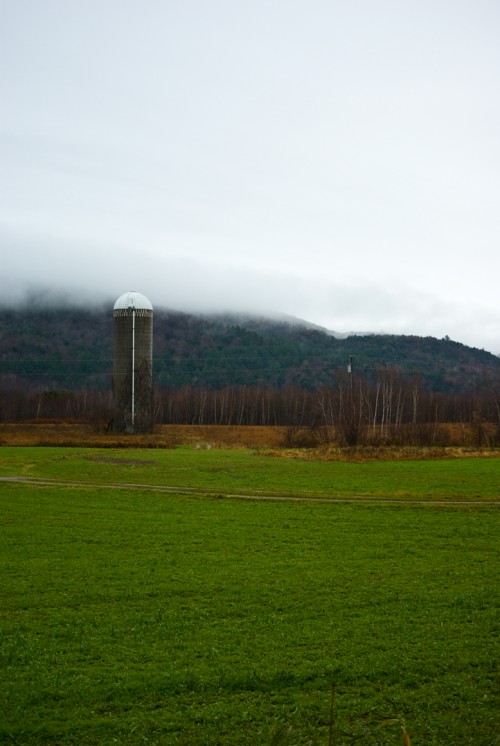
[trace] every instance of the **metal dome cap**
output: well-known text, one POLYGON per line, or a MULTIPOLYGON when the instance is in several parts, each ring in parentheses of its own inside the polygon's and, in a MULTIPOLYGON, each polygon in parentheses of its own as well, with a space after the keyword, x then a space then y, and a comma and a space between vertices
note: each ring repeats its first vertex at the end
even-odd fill
POLYGON ((129 291, 120 296, 114 304, 114 311, 119 310, 129 310, 127 309, 145 310, 154 311, 151 303, 145 295, 135 291, 129 291))

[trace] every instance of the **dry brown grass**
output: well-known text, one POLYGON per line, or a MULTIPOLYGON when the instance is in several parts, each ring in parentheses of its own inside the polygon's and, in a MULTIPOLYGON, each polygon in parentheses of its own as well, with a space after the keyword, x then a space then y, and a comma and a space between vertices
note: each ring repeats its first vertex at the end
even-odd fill
POLYGON ((299 460, 320 460, 361 462, 374 461, 419 460, 459 458, 500 457, 500 448, 480 448, 457 446, 441 446, 437 447, 415 446, 369 446, 339 447, 331 445, 311 449, 269 448, 264 451, 266 455, 281 458, 287 458, 299 460))
POLYGON ((171 448, 182 445, 198 448, 253 448, 274 457, 319 460, 365 461, 481 457, 500 457, 500 448, 481 448, 470 445, 436 446, 388 445, 366 445, 341 448, 330 443, 323 443, 313 448, 287 447, 287 428, 266 426, 168 425, 156 426, 153 433, 132 435, 108 433, 94 425, 64 421, 46 421, 42 423, 25 422, 21 423, 0 423, 0 446, 53 446, 111 448, 171 448))
POLYGON ((152 434, 140 434, 132 435, 108 433, 92 425, 70 422, 53 421, 41 423, 0 423, 0 445, 23 446, 60 446, 112 448, 171 448, 181 444, 201 448, 278 448, 283 440, 284 428, 279 427, 196 425, 164 425, 156 426, 152 434))

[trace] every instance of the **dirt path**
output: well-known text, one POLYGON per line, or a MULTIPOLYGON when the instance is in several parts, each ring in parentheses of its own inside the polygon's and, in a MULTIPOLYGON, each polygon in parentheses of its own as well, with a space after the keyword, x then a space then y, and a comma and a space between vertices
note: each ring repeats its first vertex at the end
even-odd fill
POLYGON ((434 500, 413 498, 405 499, 390 498, 374 496, 353 496, 333 495, 328 497, 310 496, 297 496, 285 494, 267 494, 255 493, 251 494, 223 492, 208 489, 184 487, 171 485, 160 485, 121 483, 104 483, 71 481, 43 478, 15 476, 0 477, 0 482, 5 482, 27 484, 43 486, 74 487, 105 489, 113 489, 160 492, 170 494, 203 495, 221 498, 243 499, 250 500, 270 500, 304 502, 339 503, 366 503, 408 505, 464 507, 488 507, 495 506, 500 507, 500 498, 496 500, 434 500))

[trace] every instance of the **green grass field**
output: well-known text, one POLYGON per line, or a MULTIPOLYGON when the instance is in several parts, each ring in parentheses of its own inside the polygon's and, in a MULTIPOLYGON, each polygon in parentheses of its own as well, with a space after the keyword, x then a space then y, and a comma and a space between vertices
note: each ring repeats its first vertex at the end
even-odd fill
MULTIPOLYGON (((258 501, 91 487, 64 487, 1 483, 1 582, 0 743, 52 745, 69 744, 329 744, 331 688, 335 683, 333 744, 403 744, 401 722, 405 722, 413 746, 491 746, 499 743, 497 692, 499 571, 498 567, 498 508, 258 501)), ((456 462, 396 462, 392 464, 327 464, 260 457, 247 452, 163 451, 106 452, 77 449, 2 449, 1 474, 107 482, 160 483, 227 491, 306 494, 357 494, 498 497, 498 460, 475 459, 460 470, 456 462)))
POLYGON ((168 485, 226 494, 285 494, 303 497, 368 496, 408 499, 451 500, 500 500, 500 458, 473 458, 403 461, 378 461, 357 463, 276 458, 249 450, 195 450, 191 448, 178 448, 170 450, 133 450, 113 449, 4 447, 1 452, 0 476, 16 475, 92 482, 168 485))

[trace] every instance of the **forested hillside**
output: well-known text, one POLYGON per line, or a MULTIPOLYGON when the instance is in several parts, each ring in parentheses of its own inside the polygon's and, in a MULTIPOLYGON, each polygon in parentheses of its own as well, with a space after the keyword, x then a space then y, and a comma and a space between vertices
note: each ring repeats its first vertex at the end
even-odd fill
MULTIPOLYGON (((241 316, 199 316, 163 310, 154 310, 154 383, 156 388, 178 389, 184 386, 213 389, 236 385, 278 388, 290 385, 310 391, 334 384, 339 369, 345 370, 352 357, 355 372, 369 381, 375 379, 380 370, 394 369, 400 376, 419 378, 424 389, 453 394, 466 393, 489 382, 498 380, 500 373, 500 358, 481 350, 471 348, 456 342, 428 337, 379 335, 357 336, 339 339, 304 322, 283 321, 241 316)), ((39 308, 15 310, 0 309, 0 373, 2 386, 33 390, 37 389, 78 391, 107 390, 111 385, 113 319, 111 306, 92 308, 39 308)))

